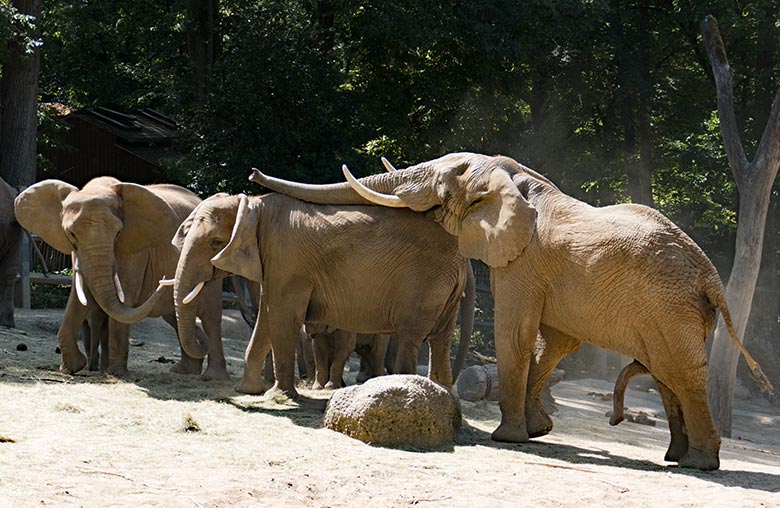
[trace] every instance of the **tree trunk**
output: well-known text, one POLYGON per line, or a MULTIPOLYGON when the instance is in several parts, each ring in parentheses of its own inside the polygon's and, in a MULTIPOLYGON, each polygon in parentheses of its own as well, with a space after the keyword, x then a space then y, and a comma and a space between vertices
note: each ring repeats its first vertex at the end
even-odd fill
POLYGON ((187 6, 187 28, 186 35, 192 73, 193 92, 197 100, 202 100, 208 91, 208 85, 217 49, 218 0, 189 0, 187 6))
MULTIPOLYGON (((0 176, 13 187, 27 186, 33 183, 36 175, 37 127, 36 113, 40 51, 36 46, 30 55, 25 52, 25 46, 12 42, 9 46, 8 57, 2 69, 2 80, 0 80, 0 176)), ((36 17, 36 27, 40 27, 41 0, 13 0, 12 4, 20 13, 36 17)), ((37 38, 39 29, 30 36, 37 38)))
MULTIPOLYGON (((737 128, 736 118, 734 113, 732 73, 715 17, 708 16, 702 21, 701 30, 716 82, 718 111, 722 135, 731 170, 736 182, 740 200, 738 215, 735 260, 726 289, 729 308, 738 336, 743 337, 749 316, 761 262, 763 240, 772 185, 780 167, 780 90, 776 93, 768 120, 752 162, 747 161, 737 128)), ((709 396, 710 408, 717 428, 722 436, 731 437, 732 406, 737 363, 739 356, 736 346, 732 343, 723 320, 719 318, 709 363, 709 396)))

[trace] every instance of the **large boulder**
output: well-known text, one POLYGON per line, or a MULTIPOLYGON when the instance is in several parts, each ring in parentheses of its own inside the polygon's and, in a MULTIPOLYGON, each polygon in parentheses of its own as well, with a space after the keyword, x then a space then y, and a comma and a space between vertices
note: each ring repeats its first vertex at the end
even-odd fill
POLYGON ((391 375, 371 379, 360 385, 354 385, 334 392, 327 405, 324 418, 324 426, 370 444, 384 446, 408 446, 424 448, 436 447, 453 442, 461 425, 461 413, 458 401, 447 389, 425 377, 414 375, 391 375))

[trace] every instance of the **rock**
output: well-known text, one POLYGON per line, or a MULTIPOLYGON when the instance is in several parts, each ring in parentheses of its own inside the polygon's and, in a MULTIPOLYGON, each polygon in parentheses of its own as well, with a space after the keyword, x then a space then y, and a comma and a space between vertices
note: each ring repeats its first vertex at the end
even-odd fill
POLYGON ((18 345, 17 343, 16 350, 19 351, 26 351, 28 350, 28 346, 27 345, 23 343, 19 343, 18 345))
POLYGON ((363 384, 351 386, 335 391, 327 405, 323 422, 325 427, 370 444, 384 446, 409 446, 423 448, 435 447, 453 442, 461 425, 461 411, 458 401, 447 389, 425 377, 414 375, 391 375, 370 379, 363 384))

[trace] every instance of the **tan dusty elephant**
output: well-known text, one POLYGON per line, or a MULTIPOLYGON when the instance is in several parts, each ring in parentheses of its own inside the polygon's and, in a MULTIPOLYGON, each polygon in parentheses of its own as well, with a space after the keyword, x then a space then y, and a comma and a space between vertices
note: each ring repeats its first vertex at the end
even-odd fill
POLYGON ((397 172, 374 175, 357 181, 344 169, 350 183, 318 186, 290 183, 255 173, 255 180, 268 188, 316 203, 363 204, 369 202, 423 212, 456 237, 462 255, 483 260, 491 268, 491 284, 495 302, 495 339, 500 383, 502 422, 492 435, 496 441, 521 442, 549 433, 553 423, 542 408, 540 395, 544 382, 561 358, 578 348, 583 340, 637 359, 669 390, 661 392, 667 414, 679 414, 684 426, 671 427, 672 439, 665 458, 687 468, 718 469, 720 440, 709 412, 707 394, 707 358, 704 345, 719 309, 730 324, 722 283, 711 261, 689 237, 663 215, 645 205, 625 204, 596 208, 563 193, 545 177, 507 157, 456 152, 397 172), (535 348, 538 331, 542 335, 541 348, 535 348))
POLYGON ((310 338, 314 355, 315 374, 312 389, 316 390, 341 388, 345 386, 343 371, 350 355, 354 351, 358 351, 361 357, 361 369, 356 382, 361 383, 370 378, 380 376, 384 374, 385 357, 389 346, 390 334, 360 334, 322 325, 307 323, 305 326, 306 332, 310 338))
POLYGON ((296 339, 303 322, 331 326, 360 333, 399 333, 399 352, 395 359, 399 372, 414 373, 420 345, 427 338, 431 346, 429 378, 449 387, 452 383, 449 354, 458 307, 466 277, 466 260, 458 252, 456 239, 419 213, 407 210, 391 210, 379 207, 341 207, 313 205, 279 194, 254 197, 219 194, 204 200, 182 224, 174 240, 182 251, 176 272, 174 292, 182 346, 193 357, 203 356, 207 346, 181 330, 193 317, 188 307, 204 283, 229 272, 261 283, 260 311, 245 357, 245 371, 237 391, 258 394, 266 390, 260 371, 270 345, 273 349, 275 384, 269 392, 296 396, 293 380, 296 339))
MULTIPOLYGON (((170 242, 179 225, 200 201, 193 193, 179 186, 165 184, 144 186, 122 182, 112 177, 98 177, 87 183, 82 189, 58 180, 46 180, 35 184, 18 195, 15 201, 15 210, 19 223, 58 250, 73 255, 74 273, 72 288, 57 336, 62 354, 60 369, 68 373, 78 372, 86 365, 86 359, 77 346, 76 337, 92 307, 99 306, 108 317, 108 361, 103 363, 111 374, 122 375, 127 373, 129 325, 148 316, 161 316, 175 328, 175 314, 171 289, 158 283, 164 276, 173 277, 179 253, 170 242)), ((209 288, 198 309, 209 343, 208 367, 203 374, 204 379, 223 379, 228 377, 221 342, 221 288, 216 285, 209 288)), ((201 374, 203 360, 189 357, 182 350, 182 360, 171 368, 175 372, 201 374)), ((101 334, 102 324, 94 331, 101 334)))

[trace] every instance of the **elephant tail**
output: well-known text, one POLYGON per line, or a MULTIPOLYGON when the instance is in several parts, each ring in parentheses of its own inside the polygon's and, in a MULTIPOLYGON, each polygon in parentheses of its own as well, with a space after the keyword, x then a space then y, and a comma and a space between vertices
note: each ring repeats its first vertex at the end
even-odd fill
POLYGON ((743 355, 748 364, 751 375, 756 382, 763 393, 773 394, 773 387, 770 381, 761 368, 745 348, 739 339, 731 318, 727 304, 723 288, 721 283, 720 290, 712 293, 708 292, 708 297, 713 304, 720 310, 722 318, 733 341, 743 355))

